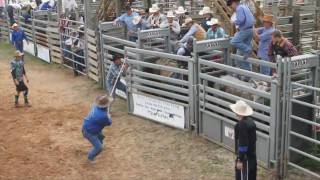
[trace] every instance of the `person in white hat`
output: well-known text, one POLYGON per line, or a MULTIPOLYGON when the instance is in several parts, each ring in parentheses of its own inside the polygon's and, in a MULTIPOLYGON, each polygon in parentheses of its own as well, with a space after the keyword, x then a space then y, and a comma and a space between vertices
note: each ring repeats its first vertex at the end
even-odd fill
POLYGON ((25 41, 29 44, 28 38, 27 37, 23 29, 19 27, 20 26, 16 23, 15 22, 12 26, 13 31, 12 32, 11 37, 11 41, 14 46, 15 46, 16 50, 19 50, 22 54, 24 51, 23 40, 27 40, 25 41))
POLYGON ((151 8, 149 8, 149 13, 151 14, 148 19, 147 21, 151 29, 152 28, 159 28, 161 23, 165 21, 166 21, 166 19, 165 15, 164 15, 160 13, 160 9, 157 4, 153 4, 151 8))
POLYGON ((239 100, 234 104, 230 105, 230 108, 236 115, 237 120, 239 120, 235 127, 235 151, 237 155, 236 162, 236 180, 242 180, 245 176, 249 180, 256 180, 257 172, 257 168, 256 145, 256 125, 252 118, 248 117, 253 115, 253 110, 245 101, 239 100))
POLYGON ((180 33, 181 27, 180 29, 180 24, 176 21, 174 20, 175 16, 173 12, 174 11, 168 11, 167 14, 167 20, 163 22, 160 24, 160 28, 169 28, 171 32, 170 36, 172 41, 173 39, 174 41, 178 40, 178 38, 180 33))
POLYGON ((184 36, 179 42, 181 44, 185 43, 191 37, 197 38, 195 39, 198 41, 207 39, 206 38, 206 32, 200 25, 193 21, 194 20, 190 17, 188 17, 183 25, 183 27, 187 27, 189 29, 188 31, 184 36))
POLYGON ((16 87, 15 102, 15 106, 18 107, 19 97, 20 93, 23 92, 24 97, 24 101, 26 106, 30 106, 28 99, 28 92, 29 92, 28 88, 25 83, 25 82, 29 83, 29 80, 26 74, 24 63, 22 60, 22 58, 24 54, 22 53, 18 50, 16 50, 15 53, 14 60, 12 60, 10 64, 11 66, 11 73, 14 83, 16 87))
POLYGON ((210 26, 212 26, 208 29, 206 37, 207 39, 211 39, 224 38, 226 35, 224 30, 220 25, 219 20, 215 18, 211 18, 211 20, 209 21, 207 21, 207 25, 210 26))
POLYGON ((205 30, 206 31, 211 27, 207 25, 207 21, 211 21, 209 20, 214 16, 212 15, 213 13, 210 8, 210 7, 205 6, 199 13, 199 15, 203 16, 203 20, 201 21, 201 25, 205 30))
POLYGON ((179 6, 177 10, 175 10, 176 16, 180 25, 181 27, 187 17, 186 15, 187 11, 185 10, 183 6, 179 6))
POLYGON ((145 19, 142 18, 142 16, 135 16, 133 19, 134 28, 132 30, 128 31, 128 35, 131 36, 131 41, 136 42, 138 38, 138 37, 137 33, 139 29, 141 30, 145 30, 149 28, 149 27, 145 19))

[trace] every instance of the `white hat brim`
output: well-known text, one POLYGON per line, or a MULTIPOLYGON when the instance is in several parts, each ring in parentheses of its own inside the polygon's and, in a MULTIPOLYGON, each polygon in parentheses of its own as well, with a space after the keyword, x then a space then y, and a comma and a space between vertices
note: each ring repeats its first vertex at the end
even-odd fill
POLYGON ((230 107, 230 109, 236 114, 242 116, 251 116, 253 113, 253 109, 249 106, 247 106, 247 108, 245 112, 241 112, 237 110, 237 104, 232 104, 228 106, 230 107))

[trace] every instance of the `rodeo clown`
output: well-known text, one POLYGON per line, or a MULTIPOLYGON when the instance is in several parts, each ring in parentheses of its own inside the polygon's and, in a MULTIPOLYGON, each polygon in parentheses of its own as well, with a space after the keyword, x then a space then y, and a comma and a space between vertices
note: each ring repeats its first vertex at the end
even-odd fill
POLYGON ((24 102, 27 107, 31 107, 30 106, 28 99, 28 88, 25 83, 25 80, 28 84, 29 82, 29 80, 26 74, 25 68, 24 66, 24 62, 22 61, 23 53, 22 53, 18 50, 16 51, 15 52, 15 59, 11 61, 11 72, 14 83, 16 87, 15 103, 15 107, 18 107, 19 105, 19 96, 21 92, 23 92, 24 98, 24 102))

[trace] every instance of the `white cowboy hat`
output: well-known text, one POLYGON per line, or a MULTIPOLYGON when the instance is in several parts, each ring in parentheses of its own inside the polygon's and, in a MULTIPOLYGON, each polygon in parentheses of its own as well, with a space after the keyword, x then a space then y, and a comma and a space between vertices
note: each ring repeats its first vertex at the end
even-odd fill
POLYGON ((110 103, 109 96, 107 95, 101 95, 97 97, 96 98, 94 104, 96 106, 100 108, 106 108, 108 107, 110 103))
POLYGON ((21 53, 19 50, 15 51, 14 55, 15 54, 14 56, 16 57, 20 57, 24 55, 24 53, 21 53))
POLYGON ((185 14, 186 12, 186 11, 183 6, 179 6, 177 10, 175 10, 176 14, 185 14))
POLYGON ((204 8, 199 12, 199 15, 209 14, 213 13, 210 8, 211 7, 204 6, 206 7, 202 7, 204 8))
POLYGON ((149 12, 152 13, 154 13, 160 11, 160 9, 157 4, 152 4, 152 6, 153 7, 149 8, 149 12))
POLYGON ((191 17, 187 17, 185 20, 184 24, 182 26, 184 27, 188 24, 193 22, 193 19, 191 17))
POLYGON ((167 13, 167 17, 170 18, 174 18, 175 16, 173 12, 174 11, 168 11, 167 13))
POLYGON ((31 5, 31 6, 34 10, 37 6, 36 2, 32 2, 31 5))
POLYGON ((219 24, 219 20, 215 18, 211 18, 211 20, 206 22, 206 24, 210 26, 214 25, 218 25, 219 24))
POLYGON ((139 24, 140 20, 141 22, 142 17, 140 16, 134 16, 133 19, 132 23, 135 25, 139 24))
POLYGON ((251 116, 253 113, 253 109, 245 102, 241 100, 239 100, 235 103, 237 104, 233 104, 229 105, 230 109, 236 114, 242 116, 251 116))

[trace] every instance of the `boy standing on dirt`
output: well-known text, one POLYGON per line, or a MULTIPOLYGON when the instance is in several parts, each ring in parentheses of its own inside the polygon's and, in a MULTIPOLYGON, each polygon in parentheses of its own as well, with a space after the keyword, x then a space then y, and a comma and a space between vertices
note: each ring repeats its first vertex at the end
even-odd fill
POLYGON ((101 95, 96 98, 96 99, 93 107, 91 111, 88 115, 84 120, 82 131, 84 137, 93 145, 93 149, 88 153, 88 160, 93 161, 96 156, 102 151, 102 148, 103 140, 105 137, 102 133, 103 128, 106 126, 110 126, 112 123, 112 121, 108 114, 107 115, 109 104, 110 104, 109 100, 108 95, 101 95))
POLYGON ((23 92, 25 105, 28 106, 30 106, 28 99, 28 88, 26 85, 24 79, 28 84, 29 80, 26 74, 26 72, 24 67, 24 63, 22 60, 23 53, 21 53, 18 49, 15 53, 15 59, 11 61, 11 72, 13 79, 14 82, 16 86, 16 90, 17 94, 15 96, 15 104, 16 108, 18 106, 19 96, 20 93, 23 92))

